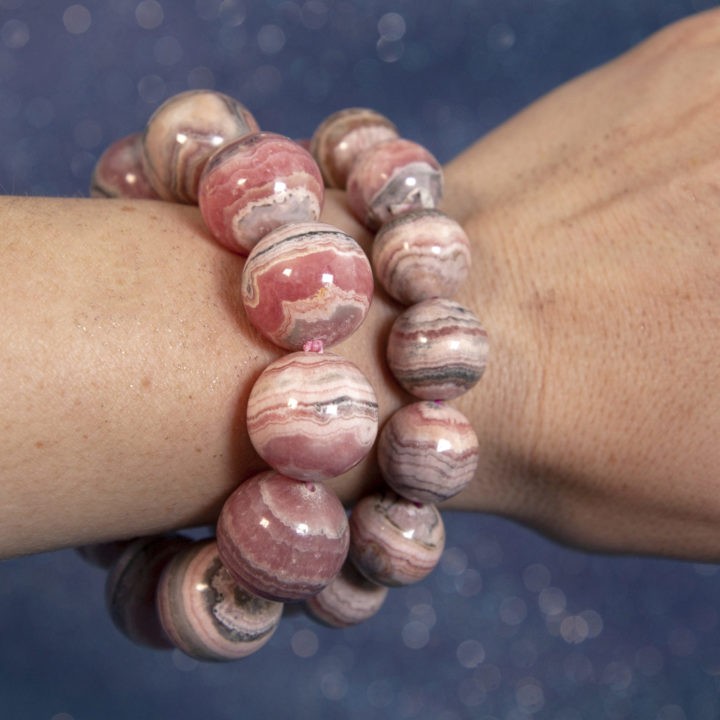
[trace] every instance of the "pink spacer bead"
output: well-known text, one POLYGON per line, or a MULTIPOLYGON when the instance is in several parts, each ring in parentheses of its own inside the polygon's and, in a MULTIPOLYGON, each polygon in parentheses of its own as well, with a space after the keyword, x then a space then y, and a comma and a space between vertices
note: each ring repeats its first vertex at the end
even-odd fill
POLYGON ((442 196, 442 173, 440 164, 428 150, 416 143, 403 139, 394 139, 378 143, 361 153, 354 163, 347 181, 347 198, 352 211, 358 219, 370 229, 376 229, 396 217, 415 210, 436 208, 442 196))
POLYGON ((370 307, 373 291, 372 271, 367 257, 355 240, 337 228, 323 223, 301 223, 281 227, 264 237, 250 253, 242 273, 241 295, 248 319, 267 338, 281 347, 291 350, 299 350, 309 341, 321 341, 324 347, 331 346, 350 336, 364 320, 370 307))
POLYGON ((398 410, 383 427, 378 444, 378 462, 385 482, 396 492, 407 499, 424 503, 438 503, 460 493, 474 477, 479 459, 479 448, 477 436, 467 418, 459 411, 445 404, 427 401, 407 405, 398 410))
POLYGON ((209 157, 220 147, 231 140, 260 130, 257 122, 247 108, 238 101, 224 94, 207 90, 197 90, 180 93, 165 101, 153 114, 148 122, 143 139, 143 162, 150 183, 162 199, 184 203, 196 203, 198 198, 198 184, 203 169, 209 157))
POLYGON ((250 392, 247 409, 247 428, 252 443, 259 455, 277 471, 296 479, 306 481, 322 481, 341 475, 362 460, 372 448, 378 428, 378 405, 372 385, 352 362, 332 353, 311 353, 297 352, 282 357, 270 364, 260 375, 250 392))
POLYGON ((213 236, 229 250, 247 255, 262 237, 278 227, 289 223, 310 222, 319 219, 324 199, 324 187, 319 168, 309 153, 289 138, 272 133, 253 133, 227 143, 210 157, 201 176, 198 193, 199 206, 204 219, 213 236))
POLYGON ((388 588, 370 581, 360 574, 351 562, 346 562, 338 575, 319 593, 306 601, 306 608, 313 617, 331 627, 340 628, 351 626, 367 620, 380 610, 388 594, 388 588))
POLYGON ((91 178, 90 195, 95 198, 118 198, 159 199, 159 196, 152 187, 146 175, 142 159, 142 133, 136 133, 120 139, 110 145, 102 154, 96 164, 91 178))
POLYGON ((458 223, 443 213, 433 210, 420 210, 399 217, 382 226, 376 236, 372 246, 372 264, 379 282, 392 297, 407 306, 430 298, 453 296, 467 276, 470 265, 470 245, 466 233, 458 223))
POLYGON ((215 541, 209 540, 193 544, 175 556, 165 569, 159 585, 157 600, 159 616, 165 631, 176 647, 188 655, 201 660, 220 661, 234 660, 248 656, 266 644, 276 630, 281 618, 284 605, 252 595, 238 586, 228 571, 221 563, 215 541))
POLYGON ((321 484, 298 482, 272 471, 267 471, 254 476, 240 485, 223 506, 217 526, 217 541, 221 560, 238 583, 250 592, 270 600, 283 601, 302 600, 320 592, 340 570, 346 558, 349 542, 348 522, 343 506, 333 492, 321 484))
POLYGON ((445 545, 445 530, 440 513, 433 504, 417 504, 402 498, 391 492, 368 495, 357 503, 350 516, 350 528, 351 540, 349 558, 361 573, 374 582, 389 586, 410 584, 421 580, 433 570, 440 558, 445 545))
POLYGON ((400 384, 410 393, 421 399, 436 400, 448 400, 459 396, 472 388, 482 376, 487 362, 488 348, 487 334, 477 318, 470 310, 451 300, 440 298, 417 303, 404 311, 394 322, 388 339, 387 360, 391 371, 400 384))
POLYGON ((337 112, 326 118, 316 130, 311 140, 310 149, 318 164, 328 187, 345 188, 351 167, 360 153, 379 142, 398 137, 397 128, 388 118, 372 110, 365 108, 349 108, 337 112))
POLYGON ((175 554, 190 544, 190 540, 180 536, 151 536, 137 539, 128 544, 115 563, 106 580, 105 599, 113 624, 135 644, 156 648, 167 648, 172 646, 160 622, 155 602, 157 588, 162 572, 175 554))

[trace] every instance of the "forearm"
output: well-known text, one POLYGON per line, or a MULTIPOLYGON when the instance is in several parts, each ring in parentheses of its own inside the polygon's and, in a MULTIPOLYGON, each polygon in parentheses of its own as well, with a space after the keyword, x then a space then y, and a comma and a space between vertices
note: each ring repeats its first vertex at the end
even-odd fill
MULTIPOLYGON (((138 535, 214 521, 225 496, 262 464, 250 445, 245 428, 245 403, 254 378, 279 352, 248 327, 237 292, 243 260, 217 246, 205 232, 197 209, 165 203, 4 197, 0 202, 3 221, 0 362, 0 402, 3 431, 0 441, 0 554, 5 555, 138 535)), ((384 361, 384 339, 398 310, 379 291, 363 328, 335 350, 353 359, 372 381, 378 396, 382 421, 407 398, 391 379, 384 361)), ((352 471, 330 483, 346 503, 379 481, 373 456, 352 471)), ((325 219, 343 225, 364 244, 369 240, 337 203, 329 202, 325 219)), ((479 423, 479 387, 458 405, 479 423)), ((455 500, 455 507, 478 506, 475 489, 455 500)))

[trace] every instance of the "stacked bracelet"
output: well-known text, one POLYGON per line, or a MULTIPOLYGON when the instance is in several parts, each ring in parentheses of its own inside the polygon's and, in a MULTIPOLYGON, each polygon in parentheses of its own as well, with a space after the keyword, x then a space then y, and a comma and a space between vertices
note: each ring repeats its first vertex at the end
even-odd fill
POLYGON ((309 613, 328 625, 347 626, 368 618, 381 607, 389 587, 419 581, 434 568, 444 548, 444 526, 435 504, 460 492, 476 473, 479 443, 467 418, 446 403, 473 387, 484 371, 488 336, 472 312, 449 299, 468 273, 471 247, 460 225, 436 209, 442 194, 442 172, 437 160, 421 146, 401 138, 392 122, 368 109, 339 111, 320 125, 307 149, 283 136, 261 131, 245 106, 217 92, 193 91, 171 98, 156 111, 144 132, 117 142, 101 156, 90 189, 93 196, 155 198, 178 202, 197 202, 211 235, 224 246, 247 257, 239 285, 248 320, 265 337, 289 353, 270 364, 253 384, 247 406, 247 428, 253 446, 270 468, 241 483, 224 504, 216 528, 217 539, 194 542, 180 538, 140 539, 122 549, 108 578, 107 596, 113 620, 133 641, 155 646, 170 644, 199 659, 222 660, 242 657, 262 646, 275 631, 285 602, 304 601, 309 613), (398 410, 383 427, 377 447, 378 463, 387 488, 358 501, 349 516, 325 482, 354 467, 373 449, 378 431, 378 405, 372 385, 352 362, 326 350, 350 336, 366 319, 373 292, 373 269, 377 280, 394 300, 409 306, 394 322, 387 348, 387 362, 398 383, 418 400, 398 410), (367 228, 377 232, 372 251, 372 266, 356 241, 338 228, 319 222, 325 185, 346 189, 350 209, 367 228))

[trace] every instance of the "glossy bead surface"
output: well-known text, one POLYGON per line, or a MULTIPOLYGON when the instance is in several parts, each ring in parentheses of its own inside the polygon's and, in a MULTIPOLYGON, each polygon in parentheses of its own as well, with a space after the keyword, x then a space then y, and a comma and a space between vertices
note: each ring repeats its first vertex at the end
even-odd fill
POLYGON ((118 198, 159 199, 159 196, 152 187, 146 175, 142 159, 142 133, 135 133, 115 141, 102 153, 93 170, 90 187, 90 196, 96 198, 118 198))
POLYGON ((386 599, 388 592, 387 586, 379 585, 370 581, 360 574, 351 562, 346 562, 338 575, 319 593, 306 601, 306 608, 313 617, 327 625, 338 628, 347 627, 367 620, 378 612, 386 599))
POLYGON ((470 264, 470 247, 467 235, 458 223, 443 213, 433 210, 421 210, 401 216, 382 226, 372 245, 372 263, 379 282, 393 298, 404 304, 409 305, 435 297, 451 297, 466 278, 470 264))
POLYGON ((148 179, 162 199, 184 203, 197 203, 200 176, 209 157, 220 147, 231 140, 259 130, 256 120, 244 105, 229 96, 209 90, 196 90, 181 93, 168 99, 155 111, 148 122, 143 139, 143 158, 148 179))
POLYGON ((175 646, 187 654, 198 659, 216 661, 232 660, 246 657, 266 644, 278 626, 283 610, 282 604, 257 597, 240 588, 221 562, 215 541, 209 540, 194 544, 175 556, 165 569, 158 588, 157 600, 159 616, 166 633, 175 646))
POLYGON ((398 137, 397 128, 388 118, 372 110, 365 108, 349 108, 334 113, 324 120, 312 136, 310 148, 319 165, 326 183, 330 187, 345 189, 351 167, 360 153, 379 142, 398 137))
POLYGON ((378 421, 378 404, 373 388, 359 369, 343 357, 329 353, 298 352, 281 357, 272 363, 261 373, 250 392, 247 409, 247 429, 252 443, 259 455, 278 472, 299 480, 320 481, 339 476, 362 460, 372 447, 377 433, 378 421))
POLYGON ((439 163, 428 150, 414 142, 402 138, 377 143, 360 154, 352 167, 347 183, 347 194, 348 202, 355 216, 369 228, 374 229, 401 215, 415 210, 436 208, 442 196, 442 171, 439 163))
POLYGON ((272 471, 267 471, 254 476, 242 483, 224 504, 217 526, 217 541, 221 560, 239 584, 254 594, 276 601, 302 600, 320 592, 340 570, 346 558, 349 541, 348 521, 343 506, 335 495, 321 483, 305 483, 293 480, 272 471))
POLYGON ((389 586, 397 586, 417 582, 427 576, 437 564, 444 549, 445 539, 444 526, 439 512, 435 506, 413 503, 389 491, 366 496, 357 503, 350 516, 350 527, 351 541, 349 557, 359 571, 371 581, 389 586))
POLYGON ((353 333, 365 319, 370 306, 373 290, 372 271, 367 257, 355 240, 333 226, 321 223, 303 223, 281 227, 267 235, 257 244, 249 256, 243 270, 241 285, 242 300, 249 320, 265 336, 280 347, 292 350, 300 350, 308 341, 319 340, 326 347, 336 344, 353 333))
POLYGON ((482 376, 487 362, 488 348, 487 333, 474 314, 468 309, 451 300, 439 298, 422 302, 410 307, 399 316, 394 323, 388 339, 387 358, 389 367, 397 380, 409 392, 420 399, 443 400, 455 398, 472 388, 482 376))
POLYGON ((160 623, 155 602, 157 587, 164 568, 174 555, 189 544, 190 540, 177 536, 156 536, 137 539, 128 545, 116 562, 106 580, 105 597, 110 617, 117 628, 135 644, 157 648, 168 648, 172 646, 160 623))
POLYGON ((199 207, 209 229, 216 239, 231 250, 247 255, 261 238, 276 228, 284 224, 316 221, 320 215, 324 196, 324 187, 319 168, 309 153, 289 138, 271 133, 254 133, 227 143, 212 155, 205 166, 199 184, 199 207))
POLYGON ((428 401, 406 405, 392 415, 383 428, 378 445, 378 461, 383 477, 390 488, 407 499, 424 503, 438 503, 461 492, 473 478, 478 465, 479 451, 477 436, 467 418, 459 411, 445 404, 428 401))

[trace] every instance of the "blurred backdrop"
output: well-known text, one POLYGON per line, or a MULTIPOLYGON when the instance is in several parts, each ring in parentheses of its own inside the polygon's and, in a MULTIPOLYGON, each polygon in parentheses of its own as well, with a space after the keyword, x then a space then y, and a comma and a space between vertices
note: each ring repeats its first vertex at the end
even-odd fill
MULTIPOLYGON (((235 665, 204 665, 175 652, 154 652, 133 647, 114 629, 103 607, 104 574, 66 551, 0 563, 0 719, 5 720, 123 720, 291 718, 461 720, 646 718, 661 720, 709 720, 719 717, 720 639, 720 574, 715 566, 644 559, 593 556, 559 547, 523 528, 493 517, 447 514, 448 543, 439 569, 420 585, 391 592, 384 612, 364 626, 344 631, 328 631, 298 613, 290 613, 264 651, 235 665)), ((235 0, 108 0, 102 1, 0 0, 0 191, 12 194, 79 196, 86 194, 92 165, 109 141, 141 128, 151 111, 169 95, 188 88, 211 87, 239 97, 254 112, 263 128, 306 138, 326 114, 349 105, 369 105, 391 116, 405 136, 426 144, 443 162, 555 85, 620 53, 665 24, 716 3, 705 0, 235 0)))

